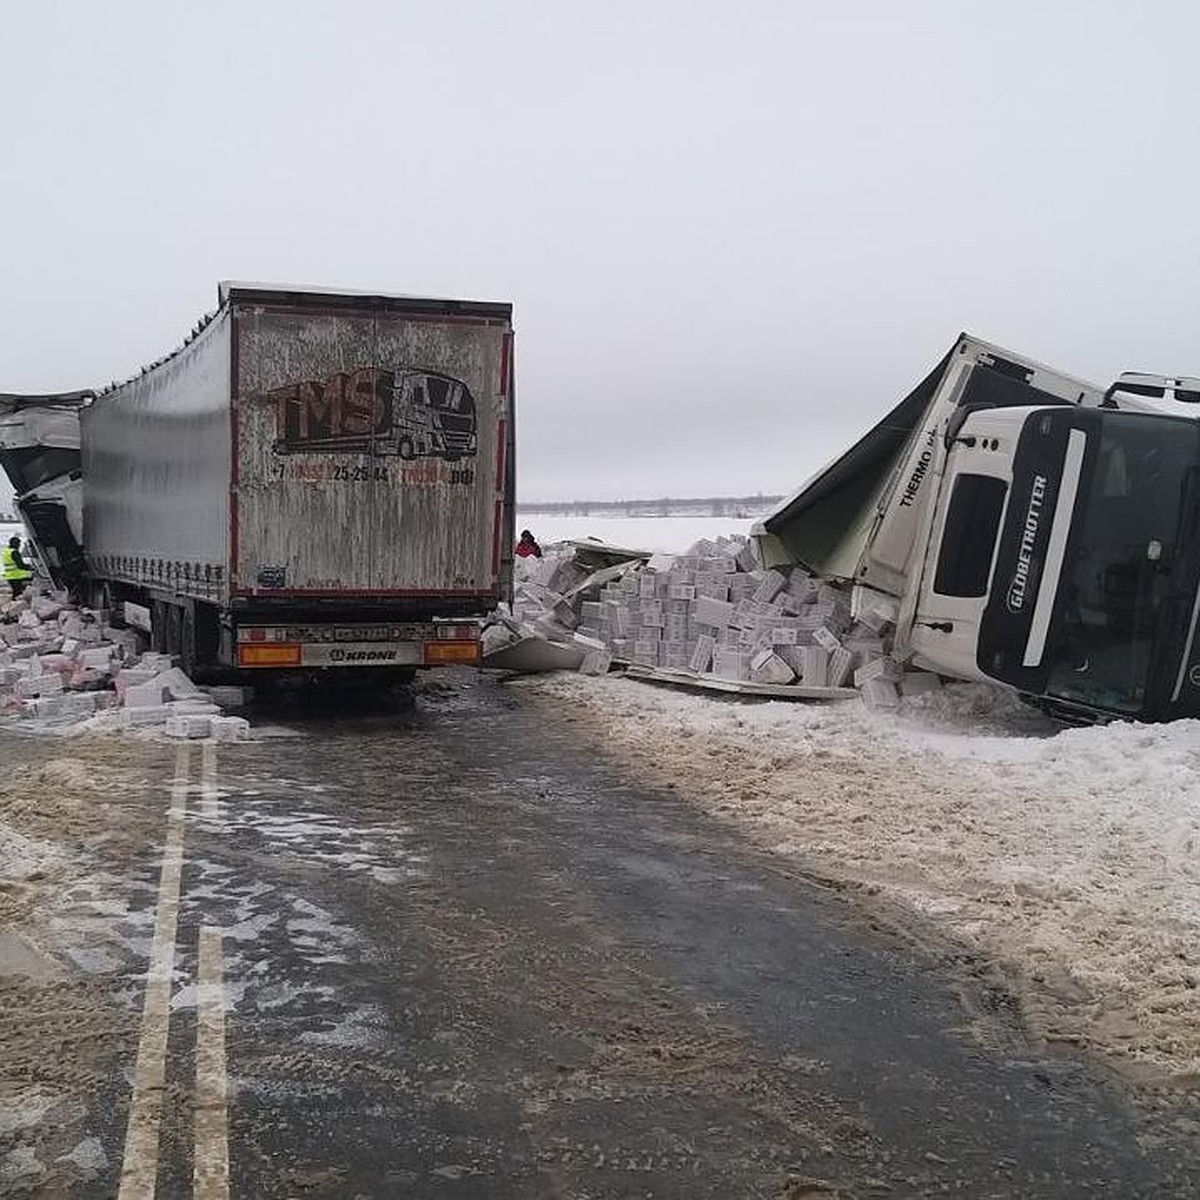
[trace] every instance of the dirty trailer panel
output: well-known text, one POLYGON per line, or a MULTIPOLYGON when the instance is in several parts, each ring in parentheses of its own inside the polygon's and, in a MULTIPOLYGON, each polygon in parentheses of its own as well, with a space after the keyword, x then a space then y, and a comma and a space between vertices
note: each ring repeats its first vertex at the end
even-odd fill
POLYGON ((221 311, 192 341, 159 365, 100 397, 80 413, 82 468, 84 481, 83 542, 92 578, 161 589, 222 603, 228 589, 230 424, 229 420, 230 324, 228 311, 221 311))
POLYGON ((371 598, 419 601, 437 595, 474 603, 493 602, 501 597, 501 566, 508 553, 505 516, 511 324, 505 311, 459 314, 370 304, 338 306, 317 295, 307 304, 254 304, 234 298, 234 501, 231 567, 233 594, 249 598, 371 598))

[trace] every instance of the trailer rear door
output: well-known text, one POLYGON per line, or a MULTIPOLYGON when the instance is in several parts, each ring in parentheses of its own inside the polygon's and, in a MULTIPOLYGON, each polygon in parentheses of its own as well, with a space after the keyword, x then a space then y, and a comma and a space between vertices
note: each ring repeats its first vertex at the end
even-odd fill
POLYGON ((408 598, 417 604, 439 597, 486 607, 500 598, 502 563, 509 556, 511 320, 509 306, 333 297, 316 294, 276 298, 242 290, 234 293, 232 577, 235 595, 246 597, 381 600, 408 598))

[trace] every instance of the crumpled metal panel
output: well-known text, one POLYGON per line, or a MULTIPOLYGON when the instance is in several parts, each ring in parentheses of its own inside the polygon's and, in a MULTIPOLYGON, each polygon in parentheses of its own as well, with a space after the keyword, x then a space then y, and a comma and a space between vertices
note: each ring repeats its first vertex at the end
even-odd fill
POLYGON ((238 305, 235 300, 237 466, 233 571, 235 590, 256 595, 438 595, 497 597, 501 559, 507 551, 500 506, 505 490, 505 424, 509 416, 507 320, 381 311, 238 305))

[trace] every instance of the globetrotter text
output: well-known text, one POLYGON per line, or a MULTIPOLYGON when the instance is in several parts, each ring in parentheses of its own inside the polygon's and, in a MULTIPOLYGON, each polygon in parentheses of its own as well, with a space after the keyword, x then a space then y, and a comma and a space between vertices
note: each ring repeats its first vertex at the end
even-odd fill
POLYGON ((1044 502, 1047 481, 1045 476, 1036 475, 1033 482, 1019 549, 1015 573, 1007 594, 1006 606, 1011 613, 1021 612, 1025 601, 1034 548, 1044 502))

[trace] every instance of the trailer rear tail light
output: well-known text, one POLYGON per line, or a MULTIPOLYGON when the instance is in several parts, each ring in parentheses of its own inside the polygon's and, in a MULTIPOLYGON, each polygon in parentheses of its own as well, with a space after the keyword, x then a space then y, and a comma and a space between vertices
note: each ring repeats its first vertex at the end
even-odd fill
POLYGON ((437 637, 441 640, 463 641, 468 640, 478 640, 480 628, 477 624, 444 624, 437 627, 437 637))
POLYGON ((469 641, 446 641, 426 642, 424 649, 424 659, 427 665, 469 662, 478 662, 480 655, 480 644, 478 640, 469 641))
POLYGON ((247 640, 255 642, 265 641, 267 637, 267 629, 259 627, 243 629, 243 635, 247 640))
POLYGON ((238 647, 238 665, 244 667, 297 667, 301 665, 302 657, 302 649, 300 644, 292 643, 256 643, 254 644, 243 644, 238 647))

